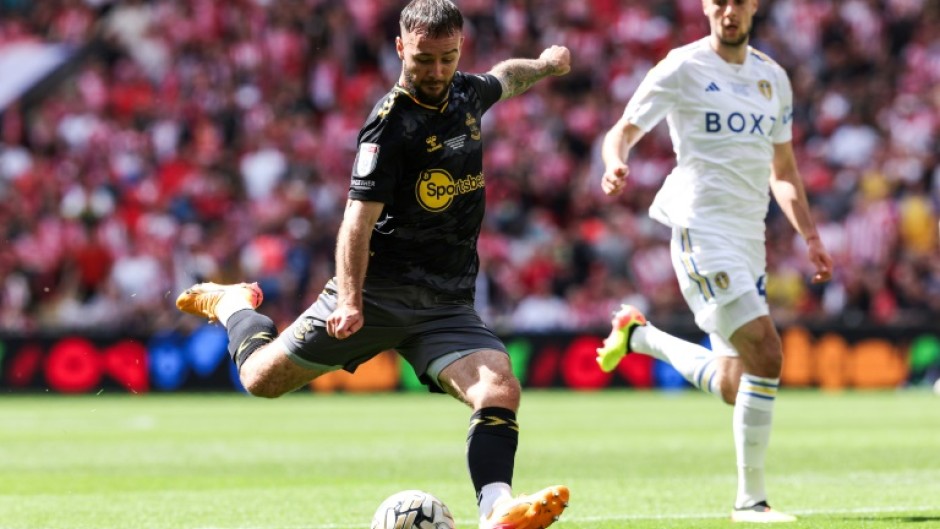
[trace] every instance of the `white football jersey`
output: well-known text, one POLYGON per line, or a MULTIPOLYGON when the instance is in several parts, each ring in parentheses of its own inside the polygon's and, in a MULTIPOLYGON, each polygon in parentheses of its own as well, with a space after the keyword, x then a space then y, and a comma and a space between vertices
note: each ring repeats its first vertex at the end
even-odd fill
POLYGON ((764 221, 769 203, 769 180, 775 144, 789 142, 792 136, 792 89, 785 71, 766 55, 749 47, 746 61, 741 65, 728 64, 712 49, 707 37, 672 51, 649 72, 626 107, 624 117, 646 133, 666 117, 678 165, 667 177, 650 208, 651 217, 669 226, 698 229, 754 239, 764 239, 764 221))

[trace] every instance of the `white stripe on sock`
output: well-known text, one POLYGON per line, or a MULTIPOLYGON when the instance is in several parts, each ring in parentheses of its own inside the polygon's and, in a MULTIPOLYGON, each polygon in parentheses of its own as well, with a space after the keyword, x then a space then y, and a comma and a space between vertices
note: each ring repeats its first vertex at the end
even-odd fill
POLYGON ((630 347, 632 351, 648 355, 671 364, 682 376, 696 387, 708 393, 716 393, 718 380, 715 375, 716 369, 714 360, 716 356, 712 351, 700 345, 677 338, 657 328, 651 324, 634 329, 631 336, 630 347))

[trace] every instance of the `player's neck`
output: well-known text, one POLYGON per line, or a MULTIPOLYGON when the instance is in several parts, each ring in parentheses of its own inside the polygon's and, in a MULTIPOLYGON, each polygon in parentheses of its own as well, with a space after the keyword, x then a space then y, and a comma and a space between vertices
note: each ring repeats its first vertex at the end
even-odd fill
POLYGON ((747 56, 748 45, 748 41, 746 40, 740 44, 735 45, 723 43, 717 36, 713 35, 709 41, 710 45, 715 52, 725 61, 732 64, 743 64, 747 56))
POLYGON ((424 106, 439 108, 447 102, 450 94, 450 86, 444 94, 439 101, 435 102, 429 101, 416 90, 413 84, 409 82, 403 75, 398 82, 398 87, 406 93, 416 102, 424 106))

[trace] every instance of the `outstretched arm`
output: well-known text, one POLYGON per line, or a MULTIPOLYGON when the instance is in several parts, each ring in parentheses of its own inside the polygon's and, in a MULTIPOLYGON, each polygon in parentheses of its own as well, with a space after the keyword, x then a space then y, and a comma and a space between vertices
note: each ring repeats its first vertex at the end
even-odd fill
POLYGON ((812 281, 818 283, 827 281, 831 278, 833 263, 821 240, 812 217, 802 181, 797 166, 791 143, 774 144, 774 154, 770 187, 776 201, 794 228, 804 239, 808 246, 810 260, 817 269, 812 281))
POLYGON ((501 99, 505 99, 523 93, 540 80, 549 75, 559 76, 567 74, 570 70, 570 53, 567 47, 554 45, 543 51, 538 59, 524 59, 516 58, 503 61, 494 66, 489 73, 497 77, 503 87, 501 99))

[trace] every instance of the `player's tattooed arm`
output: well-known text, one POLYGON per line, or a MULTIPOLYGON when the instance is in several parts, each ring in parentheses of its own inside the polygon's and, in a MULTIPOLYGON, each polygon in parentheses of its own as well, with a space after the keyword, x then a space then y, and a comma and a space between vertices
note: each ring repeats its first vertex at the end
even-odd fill
POLYGON ((523 93, 540 80, 547 76, 552 75, 558 76, 566 74, 570 71, 570 52, 566 47, 553 45, 543 51, 538 59, 511 59, 501 62, 492 68, 489 73, 498 78, 503 88, 501 99, 505 99, 523 93))

